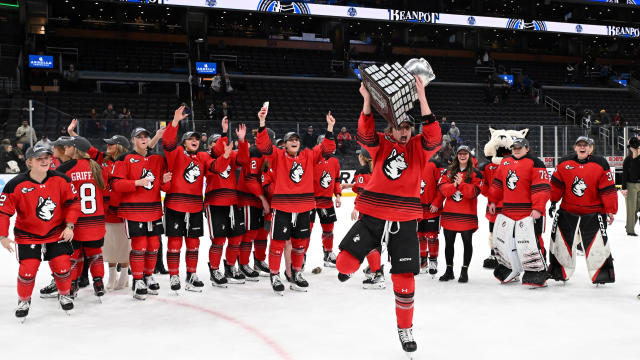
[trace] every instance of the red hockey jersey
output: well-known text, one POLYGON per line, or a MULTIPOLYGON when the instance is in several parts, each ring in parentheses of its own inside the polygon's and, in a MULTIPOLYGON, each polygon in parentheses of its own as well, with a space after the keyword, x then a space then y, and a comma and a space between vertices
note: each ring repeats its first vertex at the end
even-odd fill
MULTIPOLYGON (((477 203, 477 198, 481 193, 482 183, 483 185, 482 173, 478 170, 474 168, 472 178, 470 183, 464 181, 456 187, 448 175, 448 172, 442 175, 438 187, 439 192, 446 198, 442 211, 441 222, 442 227, 449 230, 458 231, 476 230, 478 228, 477 203)), ((464 174, 464 172, 458 172, 464 174)))
POLYGON ((340 176, 340 164, 338 159, 334 156, 320 158, 322 159, 315 164, 313 171, 314 171, 314 193, 316 205, 316 208, 333 208, 333 195, 341 195, 342 188, 338 180, 340 176))
POLYGON ((556 202, 562 199, 560 207, 568 212, 581 215, 593 213, 617 213, 618 207, 618 201, 614 177, 605 158, 595 155, 590 155, 584 160, 578 160, 577 155, 573 154, 560 160, 551 178, 551 201, 556 202))
MULTIPOLYGON (((481 165, 480 170, 483 175, 483 180, 482 193, 485 197, 489 197, 489 191, 499 165, 491 162, 481 165)), ((496 210, 494 214, 490 214, 488 207, 488 203, 485 212, 485 216, 490 222, 494 223, 497 216, 502 210, 502 201, 496 203, 496 210)))
MULTIPOLYGON (((205 205, 223 206, 238 205, 239 203, 237 188, 237 178, 236 173, 237 169, 249 163, 249 148, 247 140, 239 143, 238 151, 232 151, 225 166, 221 162, 220 166, 221 170, 207 173, 206 180, 205 201, 205 205)), ((224 148, 228 140, 227 136, 223 136, 218 141, 212 151, 214 158, 223 158, 224 148)))
POLYGON ((262 203, 258 197, 265 194, 262 187, 262 167, 266 158, 258 149, 256 146, 251 146, 249 150, 249 161, 248 165, 242 167, 240 176, 238 180, 238 186, 239 206, 250 206, 258 208, 262 208, 262 203))
POLYGON ((362 214, 366 214, 378 218, 391 221, 407 221, 422 218, 423 214, 420 198, 422 171, 429 159, 440 147, 442 140, 440 126, 433 115, 427 115, 432 121, 423 125, 421 134, 412 137, 406 145, 396 142, 390 135, 376 132, 373 114, 366 115, 362 112, 359 119, 357 137, 358 141, 371 155, 374 163, 374 167, 371 179, 368 185, 359 195, 356 200, 356 209, 362 214))
POLYGON ((273 145, 264 127, 260 127, 255 144, 263 154, 270 156, 271 167, 273 172, 272 177, 273 197, 271 203, 271 208, 291 213, 301 213, 315 209, 314 186, 314 176, 313 171, 315 163, 319 162, 322 157, 328 156, 335 151, 335 143, 332 132, 327 132, 324 141, 312 149, 304 149, 294 156, 289 155, 284 149, 279 149, 273 145))
POLYGON ((113 191, 122 193, 118 210, 118 216, 124 219, 133 221, 144 222, 154 221, 160 219, 163 215, 160 195, 163 176, 166 170, 166 162, 164 157, 149 151, 143 156, 134 151, 122 155, 116 162, 110 179, 110 183, 113 191), (152 180, 149 186, 139 187, 135 186, 135 181, 144 178, 148 178, 152 180))
POLYGON ((168 188, 164 204, 166 208, 185 213, 195 213, 203 210, 203 189, 205 176, 207 172, 215 174, 223 172, 229 165, 229 159, 225 159, 221 156, 214 160, 208 152, 201 152, 193 153, 187 152, 183 146, 177 144, 177 133, 178 127, 169 124, 166 129, 163 135, 163 147, 167 161, 167 170, 172 173, 172 179, 168 188))
POLYGON ((430 159, 423 169, 421 185, 421 196, 420 198, 422 205, 423 214, 422 219, 430 219, 439 216, 442 212, 442 206, 444 201, 444 197, 437 187, 441 176, 446 172, 446 168, 434 159, 430 159), (430 210, 431 205, 438 207, 438 211, 432 214, 430 210))
POLYGON ((365 188, 369 181, 371 177, 371 172, 369 166, 365 165, 356 170, 354 176, 354 183, 352 189, 354 193, 358 194, 365 188))
POLYGON ((77 201, 77 191, 67 176, 58 172, 50 170, 42 183, 38 183, 30 177, 28 172, 19 174, 12 179, 6 184, 0 197, 0 236, 9 236, 10 217, 17 213, 14 229, 14 236, 17 244, 38 244, 56 242, 60 240, 60 236, 67 223, 76 223, 79 213, 79 205, 77 201))
POLYGON ((518 160, 511 155, 504 157, 493 180, 489 193, 489 202, 498 204, 502 199, 503 205, 501 213, 514 220, 519 220, 528 216, 533 209, 538 210, 544 217, 546 204, 550 196, 550 191, 549 176, 544 164, 540 159, 528 154, 518 160))
POLYGON ((80 214, 75 224, 73 240, 80 241, 93 241, 102 239, 105 234, 105 222, 104 207, 103 190, 98 187, 96 182, 93 178, 90 166, 90 160, 86 159, 73 159, 61 164, 56 171, 63 173, 69 177, 78 193, 78 198, 80 214))
POLYGON ((106 189, 103 190, 103 201, 105 218, 105 222, 110 223, 119 223, 123 221, 117 214, 117 210, 120 200, 120 193, 112 191, 109 181, 115 162, 110 160, 106 160, 106 156, 104 152, 101 152, 92 146, 88 152, 90 157, 102 166, 103 179, 105 183, 106 189))

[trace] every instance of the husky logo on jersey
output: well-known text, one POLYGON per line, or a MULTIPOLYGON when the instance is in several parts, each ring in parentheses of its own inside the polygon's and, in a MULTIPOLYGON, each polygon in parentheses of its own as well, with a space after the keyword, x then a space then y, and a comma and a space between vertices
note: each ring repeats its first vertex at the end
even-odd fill
POLYGON ((402 173, 408 166, 405 160, 404 153, 398 154, 396 150, 397 149, 393 149, 389 156, 385 160, 383 164, 383 171, 386 176, 391 180, 395 180, 399 178, 402 174, 402 173))
POLYGON ((147 185, 144 186, 145 189, 150 190, 153 188, 153 184, 155 180, 155 175, 150 171, 152 170, 148 170, 145 168, 143 168, 142 173, 140 179, 148 178, 148 179, 152 181, 147 185))
POLYGON ((325 189, 329 188, 330 184, 332 180, 330 173, 325 170, 324 169, 320 179, 320 183, 321 187, 325 189))
POLYGON ((573 194, 579 197, 583 196, 587 187, 587 186, 582 178, 578 178, 577 175, 574 179, 572 186, 572 190, 573 194))
POLYGON ((22 188, 21 192, 24 194, 25 194, 34 190, 36 188, 30 187, 32 188, 22 188))
POLYGON ((514 170, 509 170, 506 181, 507 183, 507 188, 510 190, 515 190, 517 182, 518 182, 519 178, 514 170))
POLYGON ((304 174, 304 170, 301 163, 296 163, 298 162, 294 161, 290 170, 290 176, 291 180, 295 183, 299 183, 301 181, 304 174))
POLYGON ((352 239, 354 243, 356 243, 360 241, 360 237, 359 234, 357 234, 352 238, 354 239, 352 239))
POLYGON ((191 184, 193 184, 198 178, 201 174, 201 171, 199 167, 192 161, 186 168, 183 174, 185 181, 191 184))
POLYGON ((568 164, 565 166, 566 171, 567 170, 575 169, 575 167, 573 167, 568 164))
POLYGON ((139 159, 131 158, 130 159, 130 163, 136 163, 140 161, 139 159))
POLYGON ((44 221, 48 221, 52 219, 54 211, 56 207, 56 203, 53 202, 50 197, 45 199, 41 195, 38 200, 38 204, 36 207, 36 214, 38 218, 44 221))
POLYGON ((463 198, 463 196, 461 192, 460 191, 456 191, 452 196, 452 200, 456 202, 460 202, 463 198))
POLYGON ((420 194, 423 195, 426 185, 427 184, 423 181, 425 180, 421 180, 421 187, 420 194))
POLYGON ((225 179, 229 178, 231 171, 231 167, 229 164, 226 169, 218 175, 224 179, 225 179))

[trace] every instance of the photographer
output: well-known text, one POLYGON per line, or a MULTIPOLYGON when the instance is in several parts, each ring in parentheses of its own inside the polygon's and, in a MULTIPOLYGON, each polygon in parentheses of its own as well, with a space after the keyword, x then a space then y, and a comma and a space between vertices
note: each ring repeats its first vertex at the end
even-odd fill
POLYGON ((622 188, 622 194, 626 200, 626 214, 627 212, 626 227, 627 235, 632 236, 637 236, 634 229, 637 218, 638 204, 639 206, 638 195, 640 192, 640 158, 638 157, 640 144, 640 140, 634 136, 629 141, 628 148, 630 152, 624 160, 623 165, 622 188))

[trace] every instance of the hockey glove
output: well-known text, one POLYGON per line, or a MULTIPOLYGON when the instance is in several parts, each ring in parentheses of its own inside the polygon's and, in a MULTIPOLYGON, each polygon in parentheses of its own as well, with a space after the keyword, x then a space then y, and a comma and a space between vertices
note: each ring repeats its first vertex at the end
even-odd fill
POLYGON ((550 209, 549 207, 548 213, 551 218, 553 218, 554 214, 556 210, 556 202, 551 202, 550 209))

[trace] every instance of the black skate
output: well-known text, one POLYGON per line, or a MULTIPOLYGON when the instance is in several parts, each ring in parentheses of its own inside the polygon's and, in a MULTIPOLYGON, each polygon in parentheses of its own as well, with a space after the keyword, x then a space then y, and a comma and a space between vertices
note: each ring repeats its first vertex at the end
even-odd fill
POLYGON ((266 262, 258 260, 254 257, 254 270, 259 273, 260 276, 264 276, 265 277, 270 275, 270 271, 269 267, 266 262))
POLYGON ((71 281, 70 292, 69 296, 73 299, 74 299, 77 297, 79 289, 77 280, 71 281))
POLYGON ((285 287, 280 278, 279 273, 277 274, 270 274, 270 278, 273 291, 277 294, 281 296, 285 295, 284 294, 285 287))
POLYGON ((248 264, 246 265, 239 265, 240 272, 244 275, 247 281, 259 281, 259 274, 256 270, 255 272, 248 264))
POLYGON ((455 278, 453 271, 453 266, 448 264, 445 272, 439 279, 439 281, 445 281, 454 280, 455 278))
POLYGON ((437 258, 429 258, 429 260, 428 271, 430 275, 435 276, 437 273, 437 266, 438 268, 437 258))
POLYGON ((148 275, 144 276, 144 281, 146 285, 147 289, 147 294, 152 295, 158 295, 160 287, 158 282, 154 279, 153 275, 148 275))
POLYGON ((204 288, 204 282, 200 281, 198 277, 195 273, 187 272, 185 288, 185 290, 195 292, 202 292, 203 286, 204 288))
POLYGON ((210 277, 211 282, 212 280, 212 285, 217 287, 226 288, 227 286, 228 281, 226 277, 217 269, 212 269, 209 262, 210 277))
POLYGON ((557 281, 563 281, 563 282, 567 281, 562 271, 562 267, 559 263, 556 258, 553 254, 550 254, 550 261, 548 270, 547 270, 549 274, 549 278, 554 280, 557 281))
POLYGON ((89 277, 84 275, 79 278, 78 278, 77 282, 78 284, 78 288, 83 288, 87 287, 90 283, 88 278, 89 277))
POLYGON ((175 292, 176 292, 177 295, 177 291, 181 289, 181 285, 179 275, 170 275, 170 289, 175 292))
POLYGON ((494 277, 499 280, 502 284, 506 284, 515 282, 519 281, 519 279, 518 275, 514 276, 513 278, 509 279, 509 277, 512 272, 512 270, 501 264, 497 264, 499 265, 494 269, 494 277))
POLYGON ((429 261, 428 257, 421 257, 420 260, 420 273, 423 274, 428 272, 428 269, 429 261))
POLYGON ((58 299, 61 307, 67 314, 68 315, 70 315, 74 307, 73 301, 74 299, 69 295, 58 295, 58 299))
POLYGON ((352 274, 350 274, 338 273, 338 279, 340 282, 344 282, 348 280, 352 277, 352 274))
POLYGON ((367 266, 364 270, 363 268, 363 272, 366 278, 369 279, 373 277, 373 272, 372 274, 371 270, 369 266, 367 266))
POLYGON ((144 280, 140 279, 133 281, 133 285, 132 288, 133 292, 133 296, 135 299, 142 300, 146 300, 146 298, 148 291, 147 287, 144 280))
POLYGON ((546 282, 549 277, 549 272, 542 270, 544 271, 525 271, 522 280, 522 284, 530 286, 534 288, 546 287, 546 282))
POLYGON ((607 283, 615 283, 615 274, 613 264, 613 260, 611 256, 609 256, 600 270, 597 277, 593 282, 594 284, 599 285, 607 283))
POLYGON ((324 267, 331 267, 335 268, 336 266, 336 256, 333 252, 329 251, 324 251, 324 258, 323 256, 324 263, 324 267))
POLYGON ((57 298, 58 294, 58 291, 57 286, 54 279, 52 279, 50 284, 41 289, 40 290, 40 297, 43 298, 57 298))
POLYGON ((93 283, 94 293, 98 298, 99 302, 100 300, 101 302, 100 297, 104 296, 105 292, 105 289, 102 277, 97 277, 93 279, 93 283))
POLYGON ((365 279, 363 282, 363 288, 366 289, 384 289, 386 288, 384 275, 383 268, 383 264, 380 269, 374 273, 372 278, 365 279))
POLYGON ((412 332, 412 328, 405 328, 407 329, 398 328, 398 333, 403 349, 411 359, 411 354, 417 350, 417 345, 413 337, 412 332))
POLYGON ((289 289, 302 292, 306 292, 309 285, 305 278, 303 276, 302 271, 297 271, 293 270, 292 273, 292 278, 293 282, 291 284, 289 289))
POLYGON ((468 266, 464 266, 461 268, 461 272, 459 277, 458 280, 459 283, 467 283, 468 281, 468 266))
POLYGON ((497 260, 494 255, 490 255, 490 256, 486 258, 483 262, 483 268, 492 269, 496 269, 498 266, 499 265, 497 260))
POLYGON ((224 274, 230 284, 244 284, 245 282, 245 276, 239 272, 237 268, 233 265, 229 265, 224 259, 224 264, 225 272, 224 274))
POLYGON ((17 319, 21 322, 24 322, 29 312, 31 300, 30 299, 25 301, 21 300, 18 301, 18 305, 15 311, 15 315, 17 319))

